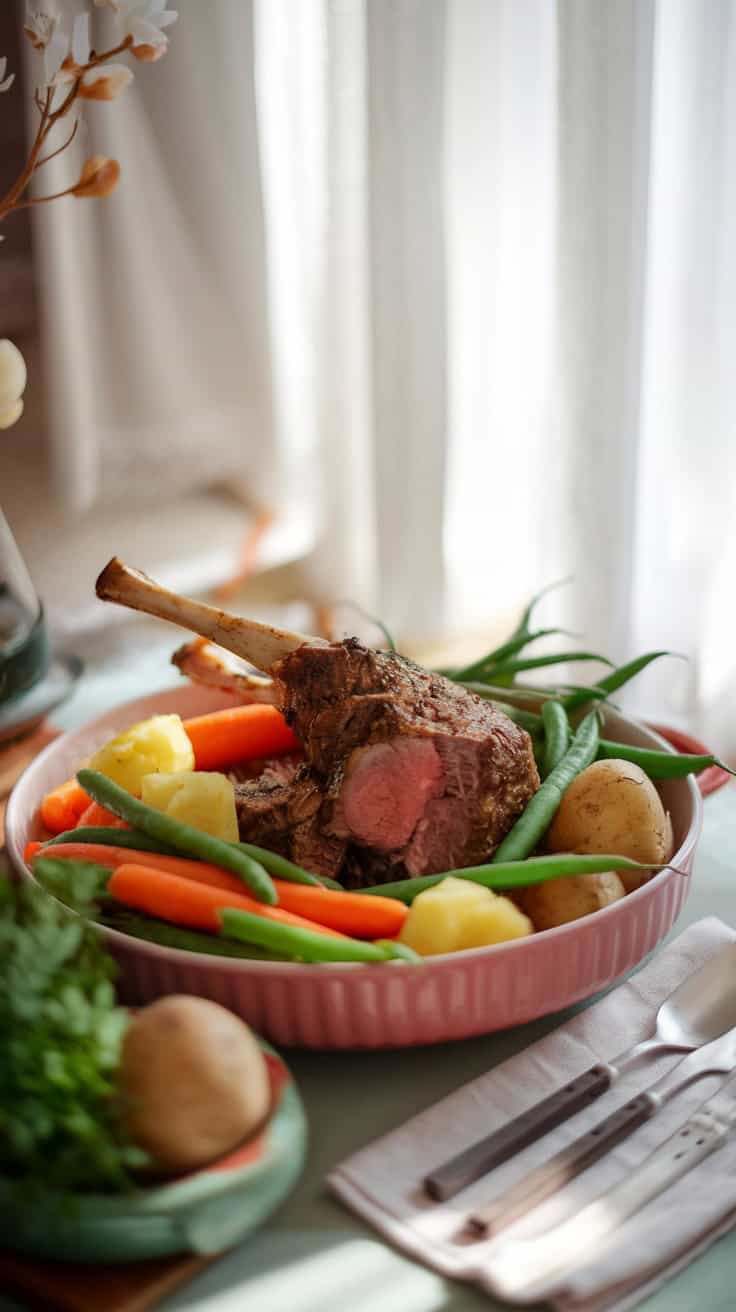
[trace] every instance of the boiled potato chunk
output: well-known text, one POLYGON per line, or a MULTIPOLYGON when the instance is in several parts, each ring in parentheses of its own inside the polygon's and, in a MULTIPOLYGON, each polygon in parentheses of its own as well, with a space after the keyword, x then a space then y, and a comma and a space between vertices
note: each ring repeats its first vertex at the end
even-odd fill
POLYGON ((213 772, 187 772, 175 774, 148 774, 142 780, 141 798, 145 804, 197 829, 230 842, 238 842, 239 832, 233 784, 225 775, 213 772))
POLYGON ((194 770, 194 753, 180 716, 173 714, 155 716, 125 730, 101 748, 88 763, 89 767, 104 774, 132 794, 140 795, 143 778, 155 772, 170 773, 194 770))
POLYGON ((261 1050, 246 1023, 217 1003, 196 997, 169 994, 139 1011, 132 1019, 125 1036, 117 1081, 127 1130, 135 1143, 149 1153, 157 1166, 168 1171, 190 1170, 204 1165, 236 1147, 262 1125, 270 1109, 271 1095, 267 1066, 261 1050))
POLYGON ((434 887, 416 895, 401 932, 400 940, 422 955, 434 955, 492 944, 528 935, 532 932, 532 924, 526 915, 507 898, 497 896, 493 891, 471 881, 449 876, 434 887))
MULTIPOLYGON (((580 773, 567 788, 547 836, 547 847, 552 852, 572 852, 580 854, 617 854, 643 863, 664 864, 671 858, 674 847, 671 823, 655 786, 640 767, 624 760, 609 759, 595 762, 580 773)), ((619 875, 627 893, 640 885, 648 875, 620 870, 619 875)))
POLYGON ((520 890, 517 897, 519 904, 531 919, 535 929, 539 931, 555 927, 590 914, 624 897, 626 890, 617 872, 610 872, 573 876, 549 880, 520 890))

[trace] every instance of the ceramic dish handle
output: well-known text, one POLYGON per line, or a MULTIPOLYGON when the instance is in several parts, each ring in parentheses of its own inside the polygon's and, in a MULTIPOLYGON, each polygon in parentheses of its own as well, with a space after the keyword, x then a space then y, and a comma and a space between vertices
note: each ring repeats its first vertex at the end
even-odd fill
POLYGON ((480 1235, 493 1236, 563 1187, 651 1117, 660 1104, 657 1097, 649 1093, 643 1093, 634 1098, 595 1126, 540 1167, 524 1176, 518 1183, 487 1207, 477 1211, 469 1218, 469 1228, 480 1235))
POLYGON ((615 1067, 604 1063, 599 1063, 491 1134, 433 1170, 423 1181, 425 1191, 436 1201, 445 1201, 476 1180, 483 1176, 574 1114, 610 1088, 618 1073, 615 1067))

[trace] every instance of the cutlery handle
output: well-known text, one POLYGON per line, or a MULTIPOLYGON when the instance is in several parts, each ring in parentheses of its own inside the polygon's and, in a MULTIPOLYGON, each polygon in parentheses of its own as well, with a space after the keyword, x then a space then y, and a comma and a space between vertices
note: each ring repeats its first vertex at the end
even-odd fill
POLYGON ((496 1234, 563 1187, 651 1117, 659 1105, 659 1098, 649 1093, 644 1093, 637 1096, 578 1138, 540 1167, 530 1172, 486 1208, 480 1209, 471 1215, 468 1222, 469 1228, 482 1235, 491 1236, 496 1234))
POLYGON ((532 1239, 503 1245, 491 1266, 493 1292, 502 1298, 526 1302, 547 1300, 555 1293, 574 1270, 594 1262, 609 1236, 621 1225, 722 1145, 730 1131, 729 1121, 702 1108, 620 1182, 564 1221, 532 1239))
POLYGON ((585 1106, 610 1088, 619 1073, 615 1066, 599 1063, 491 1134, 433 1170, 423 1181, 424 1190, 436 1201, 446 1200, 514 1155, 585 1106))

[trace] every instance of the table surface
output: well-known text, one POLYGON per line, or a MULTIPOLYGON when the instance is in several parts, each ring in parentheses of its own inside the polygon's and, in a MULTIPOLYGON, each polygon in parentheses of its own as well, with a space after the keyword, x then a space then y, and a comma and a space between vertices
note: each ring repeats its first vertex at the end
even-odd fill
MULTIPOLYGON (((162 1312, 241 1312, 248 1307, 263 1312, 377 1312, 492 1312, 505 1306, 467 1285, 447 1281, 391 1249, 326 1193, 323 1182, 330 1169, 351 1153, 549 1032, 571 1013, 562 1013, 511 1031, 434 1047, 387 1052, 320 1053, 284 1051, 300 1088, 309 1119, 310 1145, 305 1172, 290 1198, 258 1234, 216 1263, 182 1290, 159 1305, 162 1312)), ((691 895, 672 936, 708 913, 736 925, 736 790, 730 785, 705 800, 705 824, 696 859, 691 895)), ((736 1234, 724 1238, 640 1306, 648 1312, 731 1312, 735 1304, 736 1234)), ((106 660, 88 670, 71 701, 54 718, 64 729, 83 722, 112 704, 176 681, 169 673, 162 652, 173 648, 170 639, 162 639, 161 654, 149 649, 146 659, 117 666, 106 660)), ((0 1295, 0 1312, 25 1312, 21 1304, 0 1295)))

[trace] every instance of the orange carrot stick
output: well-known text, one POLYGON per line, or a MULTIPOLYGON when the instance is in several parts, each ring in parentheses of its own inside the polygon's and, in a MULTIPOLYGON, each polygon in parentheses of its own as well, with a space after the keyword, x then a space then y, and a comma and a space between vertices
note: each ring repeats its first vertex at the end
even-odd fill
POLYGON ((70 841, 51 845, 43 849, 42 855, 57 858, 87 861, 116 869, 122 865, 133 864, 183 878, 197 879, 197 872, 205 872, 208 876, 207 881, 200 875, 199 882, 209 882, 211 886, 243 896, 248 896, 245 884, 235 875, 217 866, 184 857, 171 856, 101 843, 79 843, 70 841))
MULTIPOLYGON (((280 909, 357 938, 392 938, 398 934, 408 914, 408 907, 397 899, 312 887, 275 879, 280 909)), ((239 896, 245 895, 243 882, 235 875, 217 866, 181 857, 154 854, 100 844, 69 843, 51 845, 45 851, 45 855, 89 861, 116 869, 130 863, 177 876, 239 896)))
POLYGON ((280 755, 300 749, 301 743, 288 727, 284 718, 274 706, 260 704, 251 704, 228 708, 184 721, 184 727, 193 746, 196 770, 220 770, 246 760, 280 755))
POLYGON ((70 779, 44 796, 41 806, 41 818, 45 828, 53 834, 58 834, 76 826, 82 814, 90 805, 92 800, 74 779, 70 779))
POLYGON ((130 828, 129 825, 100 804, 93 801, 81 815, 76 827, 97 827, 130 828))
POLYGON ((127 906, 181 926, 213 932, 220 930, 219 911, 228 908, 240 909, 280 923, 298 927, 331 936, 344 937, 332 930, 278 908, 268 906, 245 895, 222 890, 157 870, 149 866, 129 863, 118 866, 107 884, 108 892, 117 900, 127 906))
POLYGON ((394 898, 340 891, 293 883, 275 879, 280 906, 284 909, 340 931, 354 938, 382 939, 395 937, 400 931, 408 914, 408 906, 394 898))
POLYGON ((30 865, 33 858, 42 848, 42 843, 37 841, 31 841, 26 844, 24 851, 24 859, 27 865, 30 865))

